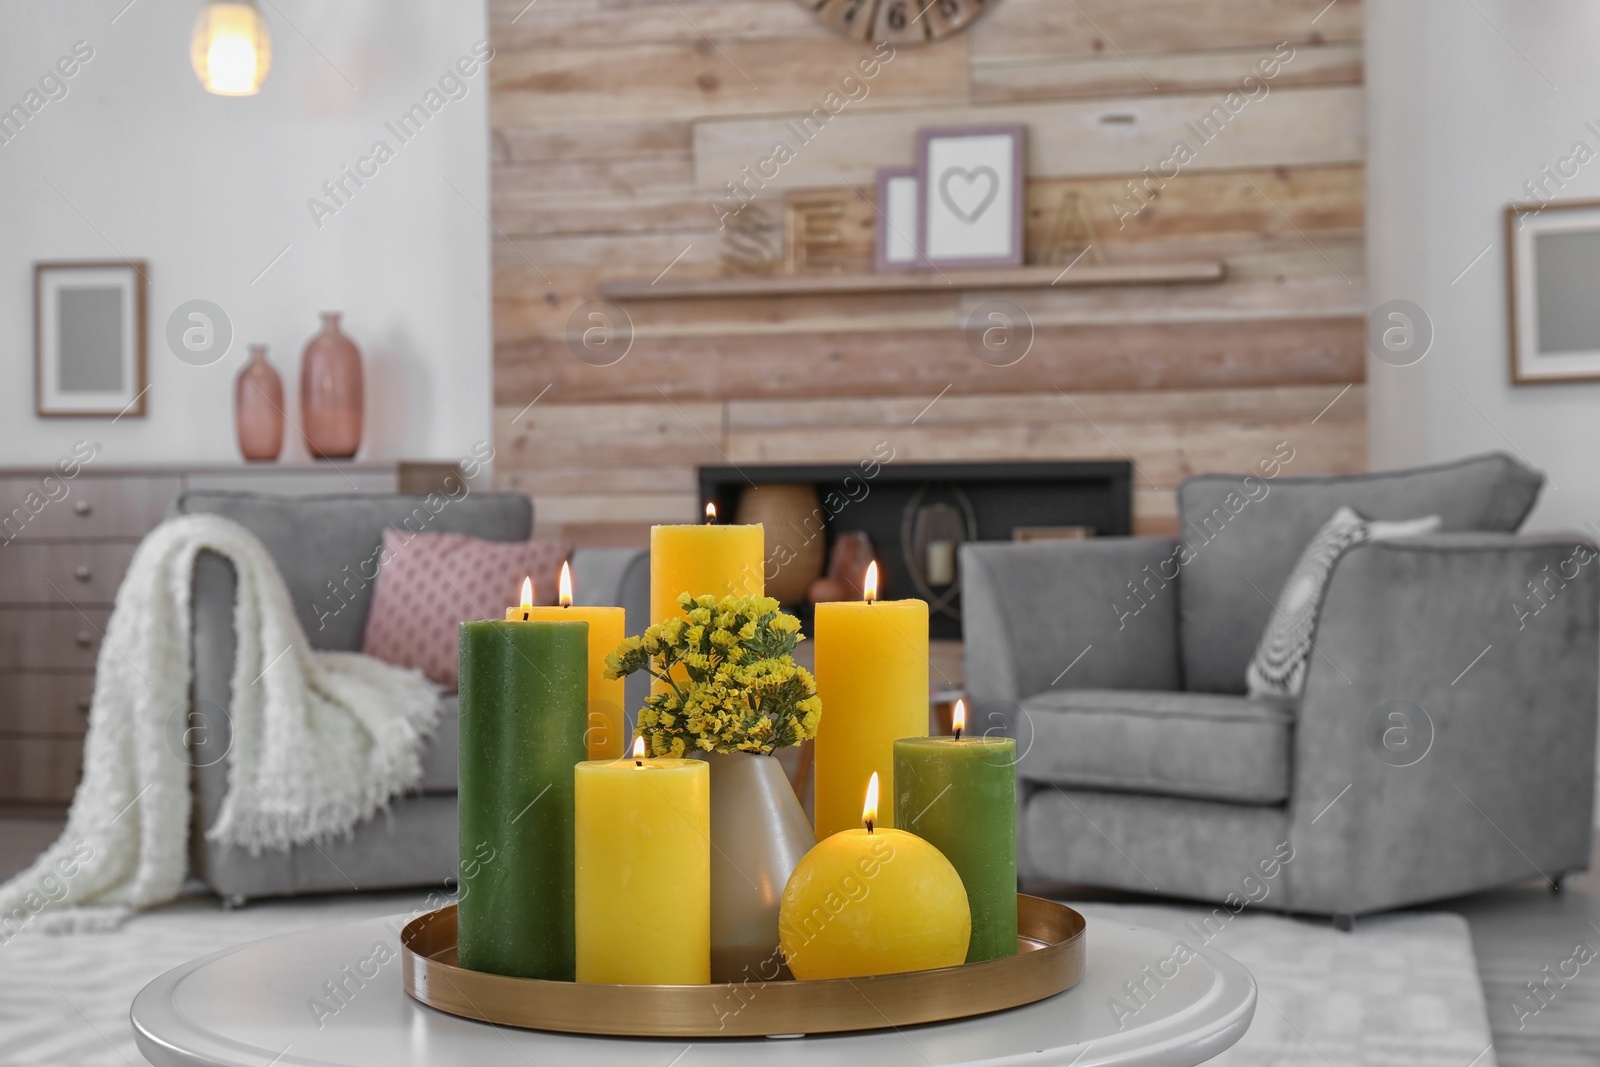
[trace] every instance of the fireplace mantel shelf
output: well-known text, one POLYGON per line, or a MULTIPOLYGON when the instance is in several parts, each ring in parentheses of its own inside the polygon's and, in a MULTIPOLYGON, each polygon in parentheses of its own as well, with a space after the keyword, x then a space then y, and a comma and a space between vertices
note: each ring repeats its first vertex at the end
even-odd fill
POLYGON ((598 286, 601 296, 619 300, 640 300, 830 294, 838 295, 937 291, 1201 283, 1221 281, 1226 269, 1219 259, 1182 262, 1078 265, 1062 269, 1052 266, 845 275, 795 275, 644 281, 607 281, 598 286))

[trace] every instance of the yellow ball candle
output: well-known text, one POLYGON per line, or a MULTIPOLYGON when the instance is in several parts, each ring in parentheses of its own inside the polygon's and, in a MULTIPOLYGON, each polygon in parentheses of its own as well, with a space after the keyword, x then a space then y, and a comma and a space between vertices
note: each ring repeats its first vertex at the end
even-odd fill
POLYGON ((956 870, 934 846, 910 833, 875 826, 879 779, 872 774, 862 828, 832 834, 806 854, 789 878, 780 903, 779 925, 780 947, 792 974, 799 980, 859 977, 953 966, 964 963, 972 928, 966 891, 956 870))

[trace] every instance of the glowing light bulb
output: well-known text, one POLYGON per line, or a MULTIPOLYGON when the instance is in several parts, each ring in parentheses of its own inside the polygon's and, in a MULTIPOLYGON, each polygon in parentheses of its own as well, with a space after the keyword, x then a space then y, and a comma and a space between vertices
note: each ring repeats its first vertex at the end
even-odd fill
POLYGON ((253 95, 259 91, 270 69, 271 55, 271 38, 268 26, 253 0, 214 0, 205 5, 195 23, 191 45, 191 59, 194 70, 204 88, 213 94, 229 96, 253 95))

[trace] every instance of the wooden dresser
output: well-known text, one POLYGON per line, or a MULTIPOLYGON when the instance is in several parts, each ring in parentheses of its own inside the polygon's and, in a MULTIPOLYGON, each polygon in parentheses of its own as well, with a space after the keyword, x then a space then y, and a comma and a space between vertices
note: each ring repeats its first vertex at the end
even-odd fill
POLYGON ((123 574, 140 539, 161 521, 177 492, 189 488, 295 494, 396 491, 399 477, 396 465, 287 466, 108 469, 89 463, 69 480, 53 469, 0 469, 0 805, 61 806, 70 800, 79 778, 83 741, 101 640, 123 574))

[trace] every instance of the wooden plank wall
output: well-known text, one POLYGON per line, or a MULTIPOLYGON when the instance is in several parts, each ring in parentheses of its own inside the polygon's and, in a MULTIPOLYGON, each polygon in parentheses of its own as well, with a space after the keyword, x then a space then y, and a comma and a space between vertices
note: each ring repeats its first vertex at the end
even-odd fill
POLYGON ((696 519, 696 465, 857 460, 889 440, 897 461, 1130 458, 1136 463, 1136 528, 1151 532, 1175 528, 1173 486, 1192 472, 1244 470, 1285 439, 1296 449, 1289 474, 1343 473, 1365 468, 1363 134, 1361 0, 991 0, 991 11, 969 32, 930 47, 901 47, 808 144, 785 124, 812 111, 872 49, 837 38, 792 0, 491 0, 493 169, 496 481, 534 496, 541 536, 561 533, 594 543, 637 543, 645 523, 696 519), (778 219, 786 190, 832 188, 846 201, 844 254, 857 269, 870 270, 873 169, 911 162, 912 131, 927 124, 1025 121, 1031 136, 1027 203, 1030 256, 1044 247, 1065 192, 1081 193, 1108 262, 1222 258, 1228 279, 1209 285, 645 301, 627 305, 635 335, 625 360, 603 368, 579 360, 566 341, 569 317, 608 279, 717 276, 725 244, 712 203, 783 139, 794 152, 756 201, 778 219), (973 356, 964 327, 976 305, 998 296, 1020 305, 1034 322, 1035 346, 1018 365, 994 368, 973 356), (1241 106, 1226 100, 1274 52, 1278 71, 1241 106), (1176 178, 1148 180, 1182 140, 1194 153, 1176 178), (1202 139, 1194 125, 1227 106, 1223 132, 1202 139))

